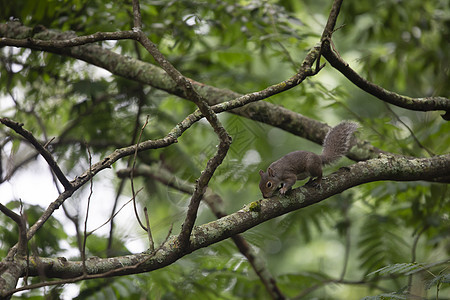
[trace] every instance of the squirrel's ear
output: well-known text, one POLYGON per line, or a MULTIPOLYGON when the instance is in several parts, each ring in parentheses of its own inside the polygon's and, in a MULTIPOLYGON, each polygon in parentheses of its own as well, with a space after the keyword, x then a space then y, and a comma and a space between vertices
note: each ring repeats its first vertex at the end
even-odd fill
POLYGON ((268 176, 275 177, 275 174, 272 168, 269 167, 267 170, 267 173, 270 175, 268 176))
POLYGON ((264 175, 264 171, 263 170, 259 170, 259 173, 261 177, 264 175))

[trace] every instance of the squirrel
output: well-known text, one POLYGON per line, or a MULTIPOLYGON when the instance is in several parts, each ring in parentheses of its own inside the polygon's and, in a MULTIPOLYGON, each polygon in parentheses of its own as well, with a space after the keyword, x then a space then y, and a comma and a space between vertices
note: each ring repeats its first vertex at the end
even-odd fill
POLYGON ((313 185, 320 186, 322 178, 322 166, 330 164, 337 161, 338 159, 347 154, 352 146, 352 136, 359 126, 358 122, 344 121, 329 130, 324 139, 323 144, 323 150, 321 155, 316 154, 308 151, 295 151, 287 154, 268 166, 267 173, 260 169, 259 173, 261 177, 259 187, 264 198, 270 198, 279 187, 280 194, 283 195, 294 185, 297 180, 302 180, 310 176, 308 184, 313 181, 313 178, 317 178, 313 185))

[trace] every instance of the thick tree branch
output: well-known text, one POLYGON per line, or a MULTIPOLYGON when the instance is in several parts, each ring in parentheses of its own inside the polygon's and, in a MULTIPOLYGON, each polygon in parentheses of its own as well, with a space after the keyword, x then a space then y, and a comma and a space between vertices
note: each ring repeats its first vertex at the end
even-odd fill
MULTIPOLYGON (((17 38, 0 37, 0 47, 5 46, 10 46, 28 48, 32 48, 38 50, 44 50, 50 48, 55 48, 57 49, 74 47, 96 42, 111 40, 138 39, 139 34, 135 31, 120 31, 118 32, 99 32, 84 36, 77 36, 72 33, 67 33, 66 38, 63 40, 54 39, 48 40, 39 39, 31 37, 32 32, 29 32, 30 36, 23 38, 15 39, 17 38)), ((45 28, 41 28, 42 31, 48 30, 45 28)))
MULTIPOLYGON (((3 299, 3 295, 4 291, 8 291, 13 290, 16 286, 21 273, 24 271, 14 260, 14 255, 7 255, 0 263, 0 298, 3 299)), ((26 219, 24 215, 20 215, 9 209, 7 207, 0 203, 0 212, 4 213, 5 215, 16 223, 18 227, 18 244, 17 251, 20 256, 26 260, 27 249, 27 245, 26 219)))
POLYGON ((70 189, 72 187, 70 183, 63 173, 54 159, 50 152, 41 145, 36 139, 31 132, 23 128, 23 124, 13 121, 7 118, 0 118, 0 122, 9 127, 22 136, 34 146, 36 150, 40 153, 47 162, 50 167, 66 190, 70 189))
MULTIPOLYGON (((21 291, 55 285, 60 285, 70 283, 75 283, 84 280, 103 278, 110 276, 114 276, 115 270, 113 269, 104 273, 98 274, 86 274, 86 262, 83 260, 83 273, 79 276, 68 279, 56 280, 49 282, 42 282, 24 286, 14 289, 6 289, 2 287, 10 284, 10 277, 0 273, 0 295, 1 299, 8 299, 15 293, 21 291)), ((171 227, 166 238, 158 249, 135 264, 121 267, 122 270, 135 270, 152 258, 153 256, 165 246, 171 234, 172 229, 171 227)), ((20 264, 21 260, 18 260, 19 263, 6 263, 0 262, 0 271, 8 270, 8 273, 3 272, 8 275, 16 275, 15 278, 20 278, 20 267, 24 267, 20 264)), ((42 276, 44 270, 42 270, 43 264, 39 259, 39 257, 33 257, 33 263, 38 269, 39 276, 42 276)), ((98 257, 93 257, 88 260, 91 267, 93 262, 98 261, 98 257)), ((58 261, 64 264, 68 261, 64 258, 59 256, 58 261)), ((27 273, 31 264, 27 260, 26 264, 27 273)), ((28 276, 28 273, 25 275, 28 276)))
MULTIPOLYGON (((247 259, 269 294, 271 295, 272 299, 285 299, 285 296, 281 292, 276 283, 275 279, 267 268, 264 261, 245 239, 242 235, 237 234, 231 237, 236 246, 239 250, 247 259)), ((170 187, 187 194, 193 194, 195 189, 194 185, 175 176, 166 170, 158 167, 148 166, 144 165, 134 170, 134 174, 138 176, 142 176, 154 179, 170 187)), ((223 199, 218 195, 211 191, 211 189, 207 189, 202 199, 208 206, 218 219, 227 216, 223 208, 223 199)), ((127 178, 132 170, 129 168, 118 170, 117 175, 121 178, 127 178)))
POLYGON ((138 0, 133 0, 132 2, 133 14, 133 18, 134 30, 137 31, 141 29, 142 27, 142 23, 140 9, 140 5, 138 0))
MULTIPOLYGON (((243 232, 266 221, 298 209, 312 205, 355 186, 370 182, 383 180, 410 181, 450 176, 450 154, 429 158, 408 159, 403 157, 383 156, 378 159, 374 159, 358 163, 342 169, 328 176, 322 184, 322 188, 318 189, 311 187, 300 187, 290 192, 287 197, 274 197, 253 202, 236 212, 220 219, 197 227, 193 230, 189 249, 189 253, 243 232)), ((161 250, 151 255, 141 254, 102 259, 94 259, 86 261, 87 274, 101 274, 107 272, 107 276, 112 276, 141 273, 161 268, 170 264, 188 253, 177 247, 178 236, 172 236, 164 245, 161 250), (140 264, 136 269, 127 267, 140 264)), ((41 266, 48 278, 73 278, 82 275, 83 271, 80 261, 73 262, 62 259, 40 258, 41 266)), ((32 261, 29 272, 29 276, 38 276, 37 265, 32 261)), ((26 265, 25 259, 19 263, 26 265)))

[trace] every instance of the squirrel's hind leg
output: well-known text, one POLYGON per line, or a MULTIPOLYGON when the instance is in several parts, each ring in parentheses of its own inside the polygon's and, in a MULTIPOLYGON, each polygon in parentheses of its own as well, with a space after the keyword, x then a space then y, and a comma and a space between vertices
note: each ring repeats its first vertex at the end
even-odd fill
POLYGON ((319 174, 321 175, 316 177, 316 178, 313 176, 311 176, 307 183, 306 182, 305 186, 310 185, 316 188, 320 188, 321 186, 322 178, 322 174, 319 174))

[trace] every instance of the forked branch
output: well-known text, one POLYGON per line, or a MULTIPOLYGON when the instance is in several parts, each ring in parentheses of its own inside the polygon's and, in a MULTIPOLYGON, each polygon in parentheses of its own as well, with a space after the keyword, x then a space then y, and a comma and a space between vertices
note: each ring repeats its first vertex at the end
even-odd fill
POLYGON ((158 49, 156 45, 145 35, 141 29, 141 18, 139 10, 139 0, 133 0, 133 12, 135 29, 139 34, 138 40, 172 79, 184 92, 187 98, 195 103, 203 115, 207 120, 217 135, 220 141, 217 152, 208 162, 206 167, 198 179, 188 207, 188 211, 179 236, 179 242, 181 247, 187 249, 189 245, 189 240, 196 218, 199 205, 203 195, 209 182, 218 166, 222 163, 226 155, 231 144, 231 138, 217 117, 216 113, 212 109, 194 88, 190 80, 181 74, 164 56, 158 49))

